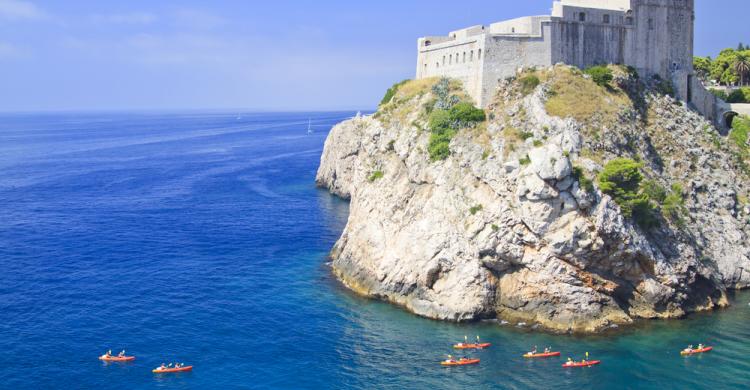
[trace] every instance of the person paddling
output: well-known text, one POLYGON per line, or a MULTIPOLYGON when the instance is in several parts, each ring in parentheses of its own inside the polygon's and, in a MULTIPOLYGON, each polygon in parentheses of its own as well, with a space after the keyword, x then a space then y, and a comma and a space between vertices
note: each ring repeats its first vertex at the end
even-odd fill
POLYGON ((125 350, 122 350, 118 355, 118 357, 125 357, 125 350))

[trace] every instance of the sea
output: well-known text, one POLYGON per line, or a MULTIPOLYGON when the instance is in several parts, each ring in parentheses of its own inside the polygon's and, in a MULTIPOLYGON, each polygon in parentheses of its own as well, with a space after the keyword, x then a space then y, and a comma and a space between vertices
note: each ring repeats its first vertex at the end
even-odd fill
POLYGON ((732 307, 679 320, 642 321, 606 334, 590 336, 555 335, 512 324, 488 322, 456 324, 421 318, 389 304, 357 296, 340 285, 331 274, 329 252, 347 223, 348 203, 315 186, 314 179, 327 134, 332 126, 355 112, 266 113, 179 112, 97 113, 21 113, 0 115, 0 389, 534 389, 551 388, 624 389, 740 389, 750 388, 750 293, 732 293, 732 307), (493 343, 489 349, 464 353, 482 360, 477 366, 445 368, 438 363, 448 355, 461 356, 450 347, 466 336, 493 343), (194 366, 192 373, 152 374, 152 368, 172 361, 194 366), (567 357, 581 359, 586 355, 603 362, 592 368, 566 369, 560 366, 567 357), (560 358, 528 360, 521 355, 535 346, 563 352, 560 358), (97 358, 108 350, 137 356, 132 363, 104 363, 97 358), (715 347, 712 352, 692 357, 680 357, 680 349, 700 343, 715 347))

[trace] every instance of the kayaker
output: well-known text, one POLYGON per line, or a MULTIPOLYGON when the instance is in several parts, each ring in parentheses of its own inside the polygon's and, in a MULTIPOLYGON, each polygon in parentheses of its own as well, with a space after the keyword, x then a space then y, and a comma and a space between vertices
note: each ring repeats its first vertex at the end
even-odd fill
POLYGON ((535 345, 532 350, 533 351, 529 352, 532 356, 533 355, 537 354, 537 346, 535 345))
POLYGON ((545 355, 546 353, 550 353, 551 352, 551 348, 550 347, 546 347, 544 351, 545 355))
POLYGON ((125 355, 125 350, 122 350, 118 355, 118 357, 124 357, 125 355))
POLYGON ((165 370, 167 368, 165 364, 166 363, 162 363, 158 368, 157 366, 157 370, 165 370))
POLYGON ((107 351, 106 354, 107 357, 111 357, 112 355, 111 349, 107 351))
POLYGON ((567 360, 566 364, 569 365, 573 365, 574 363, 573 359, 570 357, 568 357, 567 360))
POLYGON ((699 344, 698 346, 698 350, 702 350, 704 349, 704 345, 703 344, 699 344))
POLYGON ((476 337, 476 343, 479 344, 480 344, 480 338, 478 334, 476 337))

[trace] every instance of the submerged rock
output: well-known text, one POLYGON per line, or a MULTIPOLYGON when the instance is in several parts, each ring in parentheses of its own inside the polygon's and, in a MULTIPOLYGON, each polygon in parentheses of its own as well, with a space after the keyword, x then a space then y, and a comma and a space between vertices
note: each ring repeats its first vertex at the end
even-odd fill
MULTIPOLYGON (((511 80, 501 84, 496 103, 488 109, 489 123, 459 131, 450 143, 450 157, 441 161, 431 161, 425 108, 434 97, 427 87, 417 93, 398 95, 374 116, 351 119, 335 126, 327 138, 316 183, 351 201, 349 221, 331 253, 335 275, 353 291, 400 305, 419 315, 456 322, 500 317, 502 323, 532 323, 556 331, 590 332, 613 328, 640 318, 670 318, 727 304, 725 289, 750 287, 750 270, 747 215, 738 204, 738 194, 746 194, 744 173, 723 164, 732 159, 726 148, 713 147, 716 131, 701 117, 644 87, 638 101, 617 96, 625 105, 609 118, 597 112, 591 117, 561 119, 544 111, 555 77, 571 77, 568 68, 557 67, 544 71, 547 82, 525 97, 511 80), (640 159, 649 178, 665 185, 681 182, 685 191, 687 214, 680 224, 664 220, 660 227, 644 230, 623 216, 617 204, 607 195, 583 187, 581 172, 592 180, 605 161, 625 155, 640 159), (634 119, 630 110, 648 113, 648 120, 634 119), (685 156, 695 147, 706 160, 685 156), (533 140, 513 136, 514 132, 533 135, 533 140), (682 161, 676 166, 663 161, 682 161)), ((634 91, 603 92, 602 100, 610 94, 634 91)))

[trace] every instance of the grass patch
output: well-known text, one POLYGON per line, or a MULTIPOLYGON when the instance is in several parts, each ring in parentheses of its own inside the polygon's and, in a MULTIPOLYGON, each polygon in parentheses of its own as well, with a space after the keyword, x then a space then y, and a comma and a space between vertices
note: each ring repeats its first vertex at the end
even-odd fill
POLYGON ((476 206, 471 207, 469 211, 470 211, 471 215, 475 215, 476 214, 483 209, 483 207, 480 203, 479 205, 474 205, 476 206))
POLYGON ((525 96, 533 92, 540 83, 540 79, 534 74, 528 74, 518 79, 521 89, 521 93, 525 96))
POLYGON ((739 148, 744 158, 748 158, 748 137, 750 134, 750 117, 744 116, 735 117, 732 123, 732 129, 729 135, 730 140, 739 148))
POLYGON ((384 173, 380 170, 376 170, 368 177, 368 181, 370 182, 374 182, 384 177, 384 173))
POLYGON ((547 112, 551 115, 563 118, 571 117, 581 123, 599 126, 607 125, 610 129, 616 124, 620 113, 627 109, 633 109, 633 104, 629 97, 621 90, 612 87, 606 88, 599 85, 592 80, 581 77, 580 73, 566 67, 556 67, 553 72, 550 83, 552 93, 545 105, 547 112))
POLYGON ((519 164, 523 166, 528 165, 531 163, 530 157, 527 154, 526 156, 520 159, 519 160, 519 164))
POLYGON ((580 188, 584 189, 587 193, 592 194, 595 192, 595 189, 593 181, 591 179, 587 178, 582 168, 580 167, 573 167, 573 176, 579 183, 580 188))
POLYGON ((613 71, 606 66, 594 66, 585 70, 584 73, 590 76, 593 81, 598 85, 604 87, 608 87, 610 83, 613 79, 613 71))
POLYGON ((386 104, 390 103, 395 96, 400 87, 409 82, 411 80, 404 80, 400 82, 399 82, 388 88, 385 94, 380 103, 380 106, 386 105, 386 104))

